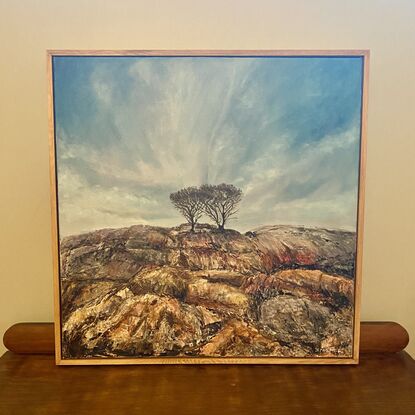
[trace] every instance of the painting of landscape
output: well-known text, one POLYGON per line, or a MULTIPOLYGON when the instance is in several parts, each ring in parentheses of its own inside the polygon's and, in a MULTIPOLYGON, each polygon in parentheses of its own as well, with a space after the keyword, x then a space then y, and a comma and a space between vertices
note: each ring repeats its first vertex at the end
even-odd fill
POLYGON ((139 56, 56 56, 52 58, 59 296, 60 348, 62 360, 116 359, 257 358, 293 359, 318 358, 348 359, 353 357, 356 301, 356 265, 359 206, 359 178, 362 119, 363 56, 139 56))

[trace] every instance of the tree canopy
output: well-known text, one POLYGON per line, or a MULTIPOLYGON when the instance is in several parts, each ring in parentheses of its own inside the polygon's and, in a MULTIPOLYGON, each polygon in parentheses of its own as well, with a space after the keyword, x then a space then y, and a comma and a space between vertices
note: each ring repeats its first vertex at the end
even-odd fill
POLYGON ((195 226, 197 222, 204 213, 204 203, 202 199, 202 195, 199 188, 194 187, 188 187, 178 191, 174 193, 170 194, 170 199, 173 205, 185 218, 191 226, 192 233, 195 229, 195 226))
POLYGON ((175 208, 182 214, 191 226, 191 231, 194 232, 197 221, 201 218, 204 213, 207 216, 217 225, 219 230, 223 231, 228 220, 233 217, 238 211, 238 205, 242 199, 242 190, 231 184, 222 183, 218 185, 212 185, 206 184, 199 187, 190 187, 184 188, 170 195, 170 199, 175 208))
POLYGON ((204 207, 204 212, 208 217, 214 221, 220 230, 223 230, 226 222, 238 212, 238 205, 242 198, 242 191, 233 185, 224 183, 217 185, 202 185, 200 189, 203 195, 204 207))

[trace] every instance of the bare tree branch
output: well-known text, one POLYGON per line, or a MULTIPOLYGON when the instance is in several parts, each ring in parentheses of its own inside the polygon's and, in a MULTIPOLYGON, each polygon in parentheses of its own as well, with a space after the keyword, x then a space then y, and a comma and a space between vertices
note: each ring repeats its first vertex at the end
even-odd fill
POLYGON ((173 205, 185 218, 191 227, 191 231, 194 232, 197 222, 203 214, 204 203, 203 203, 201 191, 195 187, 189 187, 180 190, 174 193, 170 194, 170 199, 173 205))
POLYGON ((200 189, 202 193, 205 214, 213 220, 220 230, 224 230, 224 226, 229 219, 236 214, 238 210, 237 206, 242 198, 242 191, 233 185, 223 183, 219 185, 203 185, 200 189))

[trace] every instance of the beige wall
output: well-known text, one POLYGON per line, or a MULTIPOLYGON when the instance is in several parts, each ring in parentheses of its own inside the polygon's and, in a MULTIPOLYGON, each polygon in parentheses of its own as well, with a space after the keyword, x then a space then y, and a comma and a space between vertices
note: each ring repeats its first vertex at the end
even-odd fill
MULTIPOLYGON (((52 274, 50 241, 47 107, 45 49, 152 49, 312 49, 367 48, 372 50, 370 75, 366 223, 364 250, 362 319, 367 320, 394 320, 402 323, 415 338, 415 276, 413 262, 415 243, 415 139, 414 132, 415 110, 415 1, 360 0, 244 1, 155 1, 126 1, 0 0, 0 39, 1 53, 0 78, 0 334, 12 323, 23 321, 52 321, 52 274)), ((408 348, 415 357, 415 340, 408 348)))

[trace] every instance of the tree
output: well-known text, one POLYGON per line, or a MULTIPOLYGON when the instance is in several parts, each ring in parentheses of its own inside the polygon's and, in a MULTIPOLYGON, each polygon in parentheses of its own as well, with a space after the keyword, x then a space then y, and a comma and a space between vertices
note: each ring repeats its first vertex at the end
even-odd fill
POLYGON ((187 221, 191 226, 191 232, 194 232, 196 224, 198 220, 203 215, 204 209, 204 204, 202 194, 199 188, 193 187, 189 187, 180 190, 174 193, 170 194, 170 199, 175 208, 184 216, 187 221))
POLYGON ((217 225, 219 230, 223 231, 226 223, 230 218, 236 214, 238 210, 237 206, 242 198, 242 191, 233 185, 224 183, 217 185, 202 185, 200 189, 202 194, 204 210, 205 214, 213 220, 217 225))

